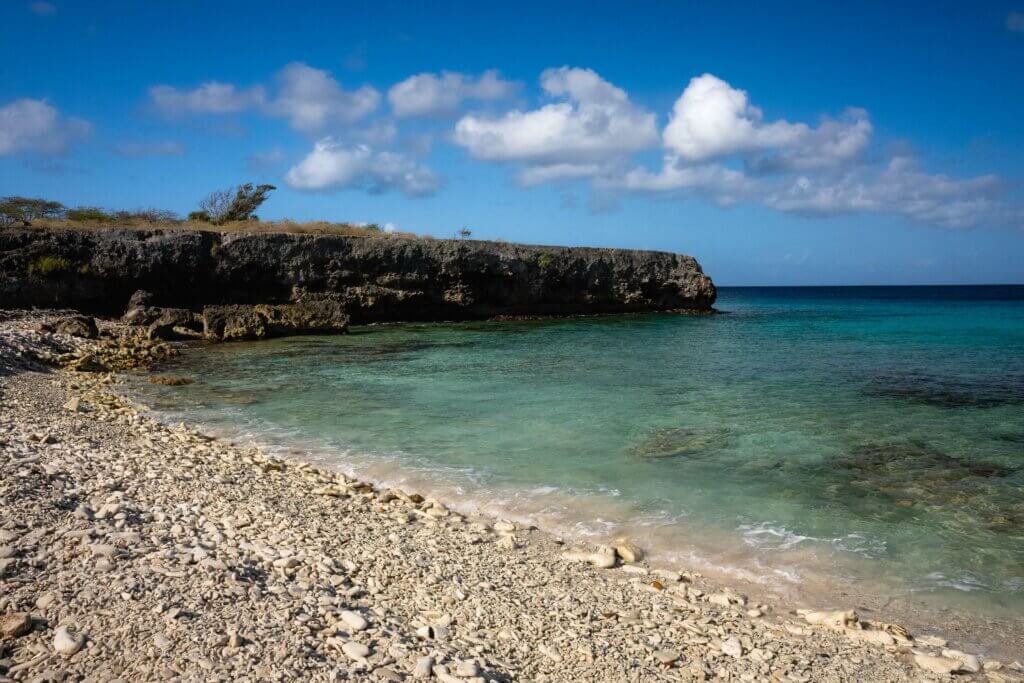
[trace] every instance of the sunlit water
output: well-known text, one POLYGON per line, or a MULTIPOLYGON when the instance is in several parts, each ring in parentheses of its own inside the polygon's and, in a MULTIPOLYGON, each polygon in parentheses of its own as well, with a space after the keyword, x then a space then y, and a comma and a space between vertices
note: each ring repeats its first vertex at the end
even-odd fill
POLYGON ((1024 608, 1024 287, 984 288, 723 289, 717 305, 725 315, 698 317, 651 315, 560 320, 367 327, 342 337, 310 337, 212 347, 185 354, 175 369, 197 380, 189 386, 171 388, 140 383, 135 390, 155 408, 234 436, 304 453, 351 471, 448 494, 468 506, 531 519, 558 531, 604 538, 627 532, 667 557, 731 571, 754 580, 875 587, 889 595, 916 596, 939 606, 968 603, 982 612, 1024 608))

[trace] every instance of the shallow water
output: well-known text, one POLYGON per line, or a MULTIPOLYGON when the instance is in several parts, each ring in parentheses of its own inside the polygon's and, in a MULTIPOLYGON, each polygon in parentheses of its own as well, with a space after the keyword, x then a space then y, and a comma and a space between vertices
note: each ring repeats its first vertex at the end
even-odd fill
POLYGON ((667 556, 728 570, 753 580, 874 586, 889 596, 913 596, 939 608, 955 605, 993 614, 1024 609, 1024 287, 722 289, 717 305, 726 315, 699 317, 653 315, 525 322, 385 326, 359 329, 349 336, 294 338, 254 344, 223 345, 187 354, 176 363, 197 382, 174 388, 140 383, 135 390, 155 408, 236 436, 249 438, 382 479, 460 495, 473 506, 528 518, 565 532, 605 537, 628 532, 667 556))

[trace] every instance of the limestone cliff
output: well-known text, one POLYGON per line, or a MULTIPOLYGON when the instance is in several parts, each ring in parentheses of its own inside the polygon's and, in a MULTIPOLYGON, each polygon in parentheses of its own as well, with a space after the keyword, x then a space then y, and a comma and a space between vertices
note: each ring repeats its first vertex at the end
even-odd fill
POLYGON ((199 310, 211 304, 272 304, 293 301, 296 290, 339 298, 352 322, 451 320, 523 315, 557 315, 668 310, 709 311, 716 298, 715 286, 693 257, 661 252, 613 249, 546 247, 483 241, 261 233, 245 234, 189 231, 0 229, 0 308, 31 307, 62 307, 97 313, 121 314, 135 290, 151 291, 153 306, 199 310))

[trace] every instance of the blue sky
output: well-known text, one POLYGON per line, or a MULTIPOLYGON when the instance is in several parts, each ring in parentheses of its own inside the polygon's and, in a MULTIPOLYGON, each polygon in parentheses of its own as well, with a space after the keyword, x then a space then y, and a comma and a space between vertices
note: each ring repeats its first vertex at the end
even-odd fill
POLYGON ((114 208, 161 207, 187 214, 209 190, 251 180, 278 185, 262 217, 390 223, 402 230, 446 236, 467 225, 476 237, 559 244, 585 244, 674 250, 695 255, 719 284, 863 284, 1024 282, 1024 3, 829 3, 523 2, 485 9, 470 3, 357 2, 280 8, 268 3, 148 3, 4 2, 0 6, 6 45, 0 67, 0 195, 21 194, 114 208))

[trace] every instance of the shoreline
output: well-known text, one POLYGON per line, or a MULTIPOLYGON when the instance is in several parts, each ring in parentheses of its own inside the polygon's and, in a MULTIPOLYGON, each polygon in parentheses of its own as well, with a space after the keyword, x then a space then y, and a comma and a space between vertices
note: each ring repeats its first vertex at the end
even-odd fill
POLYGON ((30 613, 32 633, 4 639, 1 674, 19 680, 60 669, 74 676, 108 671, 110 677, 145 678, 172 671, 183 677, 298 675, 319 680, 338 676, 399 681, 421 674, 445 681, 470 680, 917 680, 945 667, 962 680, 1024 681, 1023 667, 959 655, 932 635, 908 639, 903 628, 838 612, 794 613, 788 605, 759 604, 696 574, 654 569, 625 544, 616 552, 565 546, 549 533, 484 516, 464 515, 439 502, 391 489, 381 490, 347 476, 207 437, 190 428, 166 427, 111 391, 112 379, 100 373, 14 371, 0 377, 1 501, 16 514, 2 526, 4 548, 0 615, 30 613), (68 649, 85 638, 66 658, 52 647, 59 625, 73 622, 68 649), (96 591, 107 584, 125 590, 96 591))
MULTIPOLYGON (((620 524, 614 519, 603 519, 604 505, 614 500, 589 501, 589 514, 553 515, 549 508, 556 501, 507 500, 500 494, 517 494, 517 489, 474 489, 471 481, 440 483, 436 471, 411 469, 393 460, 386 463, 358 462, 359 456, 346 455, 339 463, 336 451, 328 445, 284 439, 279 443, 265 442, 239 428, 235 432, 152 406, 132 392, 118 392, 139 409, 165 425, 188 424, 235 447, 253 448, 290 462, 307 464, 382 488, 398 488, 421 493, 466 516, 481 519, 501 519, 536 528, 561 542, 587 546, 614 545, 617 539, 626 538, 642 547, 646 564, 650 569, 679 570, 703 578, 709 585, 744 594, 748 599, 790 610, 855 608, 862 617, 901 624, 914 632, 932 634, 957 642, 966 650, 995 659, 1019 659, 1024 653, 1024 621, 1016 613, 1005 610, 1000 614, 978 610, 967 593, 951 591, 946 594, 947 602, 931 601, 901 587, 894 577, 875 575, 870 586, 859 584, 854 575, 829 572, 829 559, 804 557, 780 562, 761 562, 748 547, 733 551, 736 539, 722 534, 710 538, 710 530, 700 529, 667 539, 642 524, 620 524), (578 526, 601 518, 610 531, 578 526)), ((869 557, 843 558, 868 571, 874 562, 869 557)), ((170 367, 172 374, 187 373, 187 364, 170 367)), ((202 346, 191 346, 184 353, 202 352, 202 346)), ((177 363, 180 356, 167 362, 177 363)))

